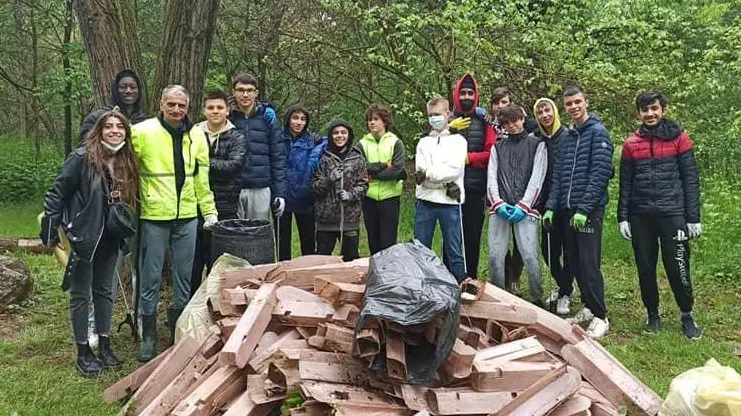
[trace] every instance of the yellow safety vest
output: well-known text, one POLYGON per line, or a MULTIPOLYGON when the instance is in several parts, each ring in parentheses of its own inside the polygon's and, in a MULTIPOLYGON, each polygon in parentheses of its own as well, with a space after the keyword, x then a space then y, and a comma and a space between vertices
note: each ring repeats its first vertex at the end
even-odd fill
MULTIPOLYGON (((390 132, 386 132, 379 140, 376 140, 371 133, 366 134, 360 141, 360 145, 363 149, 367 163, 375 163, 380 162, 386 164, 392 161, 394 150, 396 143, 399 139, 396 135, 390 132)), ((398 196, 402 194, 403 180, 389 181, 380 181, 376 179, 370 179, 369 186, 366 196, 374 200, 379 201, 398 196)))

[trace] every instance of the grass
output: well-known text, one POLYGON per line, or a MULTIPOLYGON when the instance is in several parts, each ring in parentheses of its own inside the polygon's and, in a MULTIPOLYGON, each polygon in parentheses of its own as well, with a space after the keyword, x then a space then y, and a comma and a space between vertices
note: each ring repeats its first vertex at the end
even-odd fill
MULTIPOLYGON (((609 334, 600 341, 631 371, 659 394, 665 397, 672 379, 683 371, 703 365, 710 357, 741 372, 741 358, 734 356, 734 349, 741 346, 741 267, 738 254, 741 250, 741 241, 737 234, 741 226, 741 196, 732 191, 736 187, 720 179, 706 179, 703 188, 703 223, 706 231, 701 239, 692 242, 692 274, 696 297, 695 315, 704 332, 703 339, 694 342, 686 340, 681 333, 678 312, 664 275, 663 268, 659 266, 663 328, 658 335, 643 335, 642 330, 645 319, 630 244, 619 237, 616 226, 614 197, 607 210, 603 240, 603 269, 611 328, 609 334)), ((115 349, 126 361, 124 372, 107 374, 96 380, 82 380, 73 369, 74 353, 68 320, 68 295, 59 289, 62 271, 50 256, 30 256, 16 253, 28 263, 35 281, 36 290, 32 305, 12 314, 0 315, 0 366, 3 370, 0 382, 0 414, 38 415, 77 414, 115 414, 121 406, 103 404, 100 395, 103 389, 135 367, 136 347, 128 333, 114 334, 115 349)), ((37 203, 0 208, 0 217, 3 231, 23 235, 35 235, 37 203)), ((405 241, 412 237, 413 197, 404 195, 398 239, 405 241)), ((485 231, 482 240, 480 274, 487 276, 485 231)), ((122 304, 119 300, 113 322, 114 328, 122 318, 122 304)), ((551 278, 544 279, 545 294, 556 287, 551 278)), ((294 254, 298 253, 297 233, 294 229, 294 254)), ((363 236, 360 253, 369 253, 363 236)), ((159 333, 164 338, 166 330, 161 326, 159 333)), ((435 243, 439 253, 439 234, 435 243)), ((611 194, 615 193, 613 180, 611 194)))
POLYGON ((39 226, 37 220, 37 215, 43 211, 43 201, 35 201, 16 204, 5 203, 0 205, 0 236, 7 237, 32 237, 36 238, 39 234, 39 226))

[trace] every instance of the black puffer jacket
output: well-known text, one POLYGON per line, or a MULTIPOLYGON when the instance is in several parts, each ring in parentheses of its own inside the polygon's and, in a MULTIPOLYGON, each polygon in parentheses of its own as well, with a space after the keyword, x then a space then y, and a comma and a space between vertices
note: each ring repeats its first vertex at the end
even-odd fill
POLYGON ((676 122, 664 119, 655 128, 640 127, 638 131, 624 142, 620 166, 620 188, 618 204, 618 221, 629 221, 632 214, 651 214, 663 216, 684 215, 687 223, 700 223, 700 203, 699 176, 691 139, 676 122))
POLYGON ((70 241, 71 248, 81 260, 91 262, 103 233, 105 222, 105 212, 107 205, 108 185, 105 179, 96 173, 89 161, 86 148, 79 148, 70 154, 57 176, 54 183, 45 194, 44 205, 44 216, 42 220, 41 239, 45 242, 52 241, 52 233, 57 234, 57 228, 61 225, 70 241))
POLYGON ((225 127, 219 132, 209 132, 208 125, 205 121, 196 125, 203 130, 207 137, 209 146, 209 180, 210 188, 213 193, 218 214, 219 220, 235 219, 237 215, 239 196, 242 185, 242 181, 239 174, 244 165, 246 155, 244 135, 236 129, 232 123, 228 121, 225 127))
POLYGON ((111 86, 110 93, 110 104, 88 114, 83 121, 79 136, 79 145, 82 146, 87 135, 97 121, 105 112, 109 111, 118 106, 120 110, 128 119, 131 125, 144 121, 147 118, 141 108, 142 97, 144 93, 143 85, 138 75, 135 71, 128 69, 124 69, 117 74, 111 86), (125 77, 130 77, 134 79, 139 87, 139 95, 137 101, 134 106, 134 109, 129 115, 125 110, 122 99, 119 94, 118 89, 118 82, 125 77))

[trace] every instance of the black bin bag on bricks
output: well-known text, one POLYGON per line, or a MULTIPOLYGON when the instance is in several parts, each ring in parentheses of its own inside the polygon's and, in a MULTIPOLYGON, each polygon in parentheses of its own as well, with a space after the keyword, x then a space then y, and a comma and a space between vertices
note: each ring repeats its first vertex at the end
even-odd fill
MULTIPOLYGON (((377 320, 387 320, 403 326, 422 326, 438 318, 441 324, 436 344, 429 343, 424 335, 424 330, 411 344, 407 341, 406 348, 407 382, 411 384, 421 384, 429 381, 447 358, 456 338, 459 325, 460 303, 460 287, 456 280, 435 253, 416 240, 412 242, 394 245, 374 255, 370 259, 364 301, 355 328, 356 338, 359 331, 371 325, 377 320)), ((378 372, 386 373, 385 342, 381 338, 381 350, 370 367, 378 372)), ((352 349, 357 352, 358 348, 355 344, 352 349)), ((409 331, 405 331, 405 339, 409 331)))

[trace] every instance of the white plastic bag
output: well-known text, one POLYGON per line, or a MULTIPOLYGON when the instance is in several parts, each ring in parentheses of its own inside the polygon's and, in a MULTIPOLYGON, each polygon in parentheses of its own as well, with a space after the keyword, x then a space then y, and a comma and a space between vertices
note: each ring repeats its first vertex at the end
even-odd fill
POLYGON ((741 416, 741 375, 732 368, 727 366, 721 366, 715 359, 710 359, 704 366, 689 370, 676 377, 671 383, 669 393, 660 410, 660 416, 741 416))

